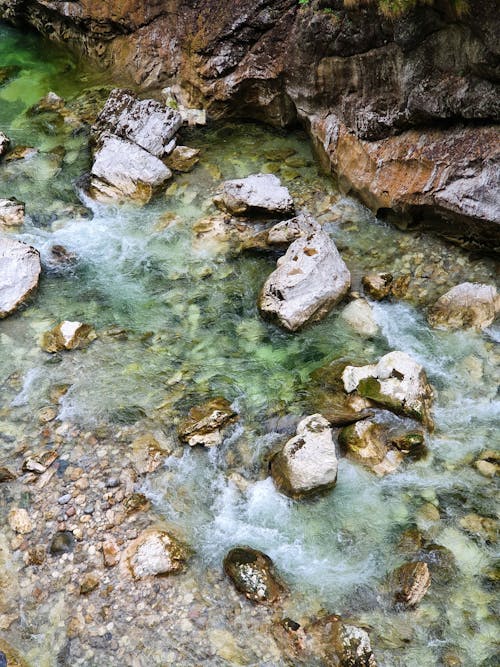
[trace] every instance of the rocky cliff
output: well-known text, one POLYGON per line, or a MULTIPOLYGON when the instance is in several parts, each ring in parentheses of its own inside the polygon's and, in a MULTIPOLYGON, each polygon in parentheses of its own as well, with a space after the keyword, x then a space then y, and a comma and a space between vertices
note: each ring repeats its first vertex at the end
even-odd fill
POLYGON ((16 23, 28 23, 51 38, 62 41, 145 89, 158 90, 173 83, 179 85, 186 103, 204 106, 212 117, 246 116, 284 127, 299 121, 306 126, 325 165, 335 173, 343 189, 361 197, 373 210, 390 217, 396 224, 432 226, 453 239, 495 247, 500 239, 499 161, 500 145, 497 123, 500 112, 499 78, 500 31, 495 0, 478 0, 460 17, 447 0, 421 6, 396 20, 384 17, 372 3, 346 7, 343 0, 314 0, 300 7, 297 0, 238 0, 222 3, 217 0, 108 0, 71 0, 0 0, 0 17, 16 23))

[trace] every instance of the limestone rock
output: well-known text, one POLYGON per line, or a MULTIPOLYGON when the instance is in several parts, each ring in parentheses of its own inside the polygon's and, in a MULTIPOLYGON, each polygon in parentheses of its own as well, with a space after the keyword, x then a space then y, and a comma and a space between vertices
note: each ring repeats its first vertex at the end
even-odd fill
POLYGON ((305 213, 301 213, 295 217, 288 220, 282 221, 256 234, 252 235, 242 243, 242 249, 247 250, 262 250, 277 249, 281 248, 286 249, 294 241, 299 238, 321 230, 319 223, 311 216, 305 213))
POLYGON ((177 111, 154 100, 138 100, 130 90, 114 89, 98 117, 92 129, 96 135, 100 135, 104 132, 108 132, 142 148, 153 156, 163 157, 169 143, 182 124, 181 116, 177 111))
POLYGON ((362 280, 362 284, 366 293, 372 298, 378 301, 383 299, 390 295, 393 276, 389 273, 374 273, 363 276, 362 280))
POLYGON ((379 327, 374 318, 372 308, 368 302, 364 299, 353 299, 341 312, 341 317, 359 334, 366 337, 371 337, 377 335, 379 331, 379 327))
POLYGON ((226 181, 214 198, 214 202, 218 208, 233 215, 256 215, 274 217, 281 217, 294 213, 294 204, 287 188, 283 187, 277 177, 271 174, 256 174, 245 178, 226 181))
POLYGON ((394 589, 394 599, 396 604, 400 604, 406 608, 411 608, 418 605, 430 587, 431 579, 429 569, 427 563, 419 561, 404 564, 395 570, 392 574, 392 585, 394 589))
POLYGON ((15 311, 29 296, 37 288, 41 271, 40 256, 36 249, 26 244, 13 239, 5 238, 0 238, 0 318, 6 317, 15 311))
POLYGON ((5 155, 10 145, 10 141, 9 137, 2 132, 0 132, 0 158, 5 155))
POLYGON ((81 349, 86 347, 98 337, 90 325, 75 321, 63 321, 57 325, 51 330, 43 334, 41 341, 41 346, 44 351, 51 353, 63 350, 81 349))
POLYGON ((131 199, 141 203, 147 203, 154 192, 164 184, 172 176, 172 172, 165 166, 161 160, 134 143, 110 134, 103 134, 101 138, 97 149, 94 155, 94 162, 92 166, 89 192, 92 197, 105 203, 111 201, 131 199))
POLYGON ((34 525, 26 509, 22 508, 13 508, 9 511, 8 518, 8 523, 12 530, 20 534, 25 534, 29 533, 34 529, 34 525))
POLYGON ((0 199, 0 226, 5 226, 6 227, 22 225, 24 221, 25 207, 24 203, 20 202, 15 199, 0 199))
POLYGON ((456 329, 468 327, 478 329, 483 329, 491 324, 500 310, 500 296, 494 286, 485 284, 465 282, 454 287, 440 297, 430 309, 428 317, 430 323, 433 327, 456 329))
POLYGON ((180 573, 184 568, 188 555, 187 548, 167 531, 156 529, 146 529, 134 540, 130 543, 125 552, 123 560, 129 571, 135 579, 140 579, 145 577, 180 573))
POLYGON ((152 434, 148 433, 137 438, 132 442, 131 447, 132 452, 130 456, 135 470, 140 475, 142 475, 153 472, 160 467, 165 458, 170 452, 163 449, 157 439, 152 434))
POLYGON ((189 412, 186 420, 181 423, 178 430, 180 441, 191 446, 200 445, 207 447, 215 446, 222 443, 224 428, 238 419, 238 415, 231 407, 230 403, 224 398, 218 397, 198 406, 194 406, 189 412))
POLYGON ((166 163, 169 168, 175 171, 184 172, 190 172, 199 161, 200 150, 184 146, 177 146, 171 153, 166 160, 166 163))
POLYGON ((383 429, 380 425, 373 422, 367 419, 358 422, 343 429, 339 435, 339 442, 346 450, 348 457, 356 461, 373 468, 381 463, 387 455, 389 451, 383 429))
POLYGON ((478 515, 479 514, 471 513, 462 517, 459 522, 461 527, 467 532, 477 536, 484 540, 493 544, 497 542, 499 529, 498 521, 495 519, 478 515))
POLYGON ((264 316, 276 319, 286 330, 295 331, 307 323, 320 320, 346 295, 350 286, 350 274, 335 245, 328 235, 321 230, 297 239, 291 244, 285 255, 278 260, 277 268, 269 277, 264 285, 259 298, 259 309, 264 316))
POLYGON ((423 367, 404 352, 394 351, 383 356, 378 363, 361 367, 347 366, 342 375, 345 391, 349 393, 357 390, 360 395, 369 399, 392 411, 409 416, 422 422, 431 429, 433 424, 430 414, 430 409, 432 398, 432 389, 428 383, 423 367))
POLYGON ((331 488, 335 485, 337 477, 338 463, 331 429, 328 421, 321 414, 315 414, 304 419, 298 424, 296 436, 289 440, 280 452, 275 455, 271 462, 271 474, 276 485, 279 490, 294 498, 306 497, 331 488))
POLYGON ((247 546, 232 548, 225 557, 223 565, 225 573, 229 576, 237 590, 244 594, 248 599, 254 602, 275 602, 284 592, 285 588, 276 575, 274 571, 272 560, 264 553, 247 546))

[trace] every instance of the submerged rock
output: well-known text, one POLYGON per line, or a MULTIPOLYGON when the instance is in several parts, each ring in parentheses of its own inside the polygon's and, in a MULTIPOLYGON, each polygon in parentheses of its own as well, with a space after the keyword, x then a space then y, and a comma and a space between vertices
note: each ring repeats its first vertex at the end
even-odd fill
POLYGON ((401 605, 406 608, 411 608, 418 605, 430 587, 431 579, 429 569, 427 563, 419 561, 404 564, 395 570, 391 576, 391 581, 394 592, 394 599, 396 603, 401 605))
POLYGON ((131 91, 120 89, 114 89, 107 100, 92 129, 93 133, 98 136, 104 133, 110 133, 140 147, 152 155, 158 157, 164 157, 168 145, 182 124, 181 116, 177 111, 155 100, 150 99, 140 100, 135 97, 131 91))
POLYGON ((326 233, 320 231, 299 238, 291 244, 285 255, 278 260, 277 268, 269 277, 264 285, 259 298, 259 309, 264 316, 276 319, 286 330, 295 331, 307 323, 320 320, 346 295, 350 286, 350 274, 335 245, 326 233))
POLYGON ((328 421, 321 414, 315 414, 304 419, 298 424, 296 436, 289 440, 280 452, 275 455, 271 462, 270 468, 272 477, 278 489, 293 498, 299 498, 313 495, 317 493, 334 487, 337 479, 338 463, 331 429, 328 421))
POLYGON ((72 552, 74 548, 75 544, 75 538, 72 532, 66 530, 62 530, 57 532, 53 537, 50 544, 49 549, 49 553, 56 556, 72 552))
POLYGON ((294 204, 287 188, 283 187, 277 177, 271 174, 256 174, 245 178, 225 181, 213 201, 218 208, 233 215, 264 215, 272 217, 286 216, 294 213, 294 204))
POLYGON ((91 326, 77 321, 63 321, 48 332, 44 333, 41 340, 41 346, 44 351, 51 353, 63 350, 81 349, 86 347, 98 337, 91 326))
POLYGON ((223 439, 223 430, 238 419, 238 415, 231 407, 230 403, 225 398, 219 397, 211 400, 199 406, 195 406, 189 411, 187 419, 182 422, 179 427, 178 432, 181 442, 185 443, 191 446, 200 445, 207 447, 211 447, 221 444, 223 439))
POLYGON ((153 472, 160 467, 165 458, 170 452, 162 448, 157 439, 152 434, 148 433, 135 439, 131 445, 131 452, 130 457, 134 468, 139 475, 142 475, 153 472))
POLYGON ((103 134, 94 155, 94 162, 92 166, 89 192, 92 197, 104 203, 117 200, 131 199, 141 203, 148 203, 154 192, 173 176, 170 170, 161 160, 134 143, 110 134, 103 134))
POLYGON ((483 329, 492 324, 495 318, 500 311, 500 296, 494 286, 485 284, 465 282, 454 287, 440 297, 434 305, 429 309, 428 320, 431 325, 438 328, 448 328, 452 329, 467 328, 483 329))
POLYGON ((5 155, 9 148, 11 143, 9 137, 2 132, 0 132, 0 158, 5 155))
POLYGON ((275 573, 272 560, 264 553, 247 546, 232 548, 225 557, 223 563, 224 571, 231 580, 238 591, 242 593, 250 600, 254 602, 274 602, 284 594, 285 588, 275 573))
POLYGON ((139 579, 150 576, 174 574, 181 572, 184 568, 188 557, 188 552, 185 546, 167 531, 155 529, 146 529, 134 540, 129 545, 124 554, 124 562, 130 573, 135 579, 139 579))
POLYGON ((0 199, 0 226, 17 226, 22 225, 24 221, 25 209, 24 203, 14 199, 0 199))
POLYGON ((362 279, 362 284, 365 291, 370 297, 378 301, 383 299, 390 295, 393 276, 389 273, 372 273, 364 276, 362 279))
POLYGON ((184 172, 190 172, 199 161, 200 150, 184 146, 177 146, 171 153, 166 160, 166 163, 169 168, 175 171, 184 172))
POLYGON ((29 667, 28 662, 24 660, 19 652, 13 647, 4 640, 5 639, 0 638, 0 667, 29 667))
POLYGON ((406 415, 420 421, 429 428, 433 427, 430 410, 433 393, 427 380, 424 368, 407 354, 399 351, 393 351, 383 356, 378 363, 361 367, 347 366, 342 375, 345 391, 349 393, 357 390, 360 395, 394 412, 406 415))
POLYGON ((374 318, 372 307, 365 299, 359 298, 352 301, 342 310, 341 317, 358 333, 363 336, 370 337, 377 335, 379 332, 379 328, 374 318))
POLYGON ((462 517, 459 522, 460 526, 467 532, 493 544, 497 542, 499 530, 499 524, 497 520, 492 518, 481 516, 473 512, 462 517))
POLYGON ((37 288, 41 271, 40 256, 36 249, 26 244, 13 239, 5 238, 0 238, 0 318, 4 318, 14 312, 29 296, 37 288))
POLYGON ((12 481, 16 479, 16 474, 13 472, 8 468, 4 466, 0 466, 0 483, 6 483, 12 481))

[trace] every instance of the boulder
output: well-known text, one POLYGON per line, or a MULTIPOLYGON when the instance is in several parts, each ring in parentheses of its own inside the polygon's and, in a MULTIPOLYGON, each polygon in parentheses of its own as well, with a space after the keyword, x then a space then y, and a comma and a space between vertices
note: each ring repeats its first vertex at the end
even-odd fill
POLYGON ((277 177, 271 174, 256 174, 245 178, 227 181, 223 184, 213 200, 218 208, 233 215, 254 215, 272 217, 282 217, 294 213, 294 203, 287 188, 283 187, 277 177))
POLYGON ((131 91, 114 88, 91 130, 97 137, 105 133, 110 133, 140 147, 152 155, 158 157, 163 157, 166 152, 166 148, 182 124, 182 118, 177 111, 152 99, 140 100, 135 97, 131 91))
POLYGON ((24 221, 25 207, 24 203, 20 202, 15 199, 0 199, 0 226, 17 226, 22 225, 24 221))
POLYGON ((178 432, 181 442, 185 443, 191 446, 200 445, 207 447, 212 447, 221 444, 223 439, 223 430, 229 425, 238 419, 238 415, 231 407, 230 403, 225 398, 217 397, 201 405, 192 407, 188 414, 187 418, 179 425, 178 432))
POLYGON ((98 337, 90 325, 75 321, 63 321, 57 325, 51 330, 43 334, 41 341, 41 347, 45 352, 53 353, 64 350, 82 349, 86 347, 98 337))
POLYGON ((175 171, 184 172, 190 172, 199 161, 200 150, 184 146, 177 146, 171 153, 166 160, 166 163, 169 168, 175 171))
POLYGON ((366 294, 375 300, 379 301, 389 296, 393 279, 392 273, 371 273, 362 277, 362 284, 366 294))
POLYGON ((184 568, 188 557, 188 551, 182 543, 165 530, 153 529, 146 529, 134 540, 128 546, 124 554, 123 562, 134 579, 140 579, 151 576, 174 574, 181 572, 184 568))
POLYGON ((377 364, 368 365, 360 367, 346 366, 342 375, 345 391, 349 393, 357 390, 360 395, 398 414, 406 415, 420 421, 429 428, 433 429, 433 424, 430 414, 430 410, 433 393, 427 380, 424 368, 407 354, 400 351, 393 351, 383 356, 377 364))
POLYGON ((326 316, 330 309, 346 295, 350 286, 350 274, 335 245, 328 235, 321 230, 299 238, 291 244, 285 255, 278 260, 277 268, 269 277, 264 285, 259 298, 259 308, 263 316, 275 319, 285 328, 291 331, 296 331, 307 323, 317 321, 326 316))
POLYGON ((2 132, 0 132, 0 159, 7 152, 10 146, 10 141, 9 137, 2 132))
POLYGON ((391 574, 391 583, 393 590, 394 600, 396 604, 408 609, 418 605, 430 587, 431 579, 429 569, 427 563, 420 561, 416 561, 401 565, 391 574))
POLYGON ((338 461, 331 429, 328 421, 321 414, 314 414, 303 419, 297 426, 296 435, 286 443, 282 450, 273 457, 270 466, 271 475, 278 489, 293 498, 307 497, 334 487, 337 479, 338 461))
POLYGON ((493 285, 466 282, 454 287, 439 298, 429 311, 428 318, 429 322, 433 327, 454 329, 467 328, 483 329, 491 325, 500 310, 500 296, 493 285))
POLYGON ((381 475, 395 470, 401 462, 403 458, 402 454, 390 450, 384 429, 381 425, 366 419, 344 428, 339 435, 339 443, 346 449, 346 453, 349 458, 368 467, 376 473, 381 475))
POLYGON ((359 298, 352 301, 343 309, 340 315, 349 325, 353 329, 359 334, 366 337, 371 337, 379 334, 379 328, 374 318, 372 307, 365 299, 359 298))
POLYGON ((253 602, 273 602, 280 598, 285 591, 285 587, 275 574, 272 560, 264 553, 247 546, 232 548, 224 558, 223 565, 225 573, 232 581, 236 589, 253 602))
POLYGON ((321 226, 313 217, 306 213, 301 213, 295 217, 288 220, 282 221, 256 234, 252 235, 242 243, 242 249, 247 250, 254 250, 285 249, 294 241, 299 238, 321 230, 321 226))
POLYGON ((109 134, 103 134, 94 155, 94 162, 92 166, 89 192, 91 196, 99 201, 106 203, 131 199, 141 203, 147 203, 155 191, 161 187, 172 176, 172 172, 165 166, 161 160, 134 143, 109 134))
POLYGON ((0 318, 4 318, 14 312, 29 296, 37 288, 41 271, 40 256, 36 249, 26 244, 13 239, 5 238, 0 238, 0 318))

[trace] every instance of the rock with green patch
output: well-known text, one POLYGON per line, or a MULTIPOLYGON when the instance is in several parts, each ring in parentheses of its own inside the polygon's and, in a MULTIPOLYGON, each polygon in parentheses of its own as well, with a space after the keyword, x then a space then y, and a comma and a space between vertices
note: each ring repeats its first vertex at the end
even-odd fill
POLYGON ((91 326, 77 321, 63 321, 57 325, 51 330, 43 334, 41 341, 41 346, 44 351, 51 353, 66 350, 82 349, 86 347, 98 337, 91 326))
POLYGON ((242 593, 250 600, 254 602, 274 602, 280 598, 285 591, 285 587, 274 571, 272 560, 264 553, 247 546, 232 548, 225 557, 223 563, 224 571, 231 580, 238 591, 242 593))

